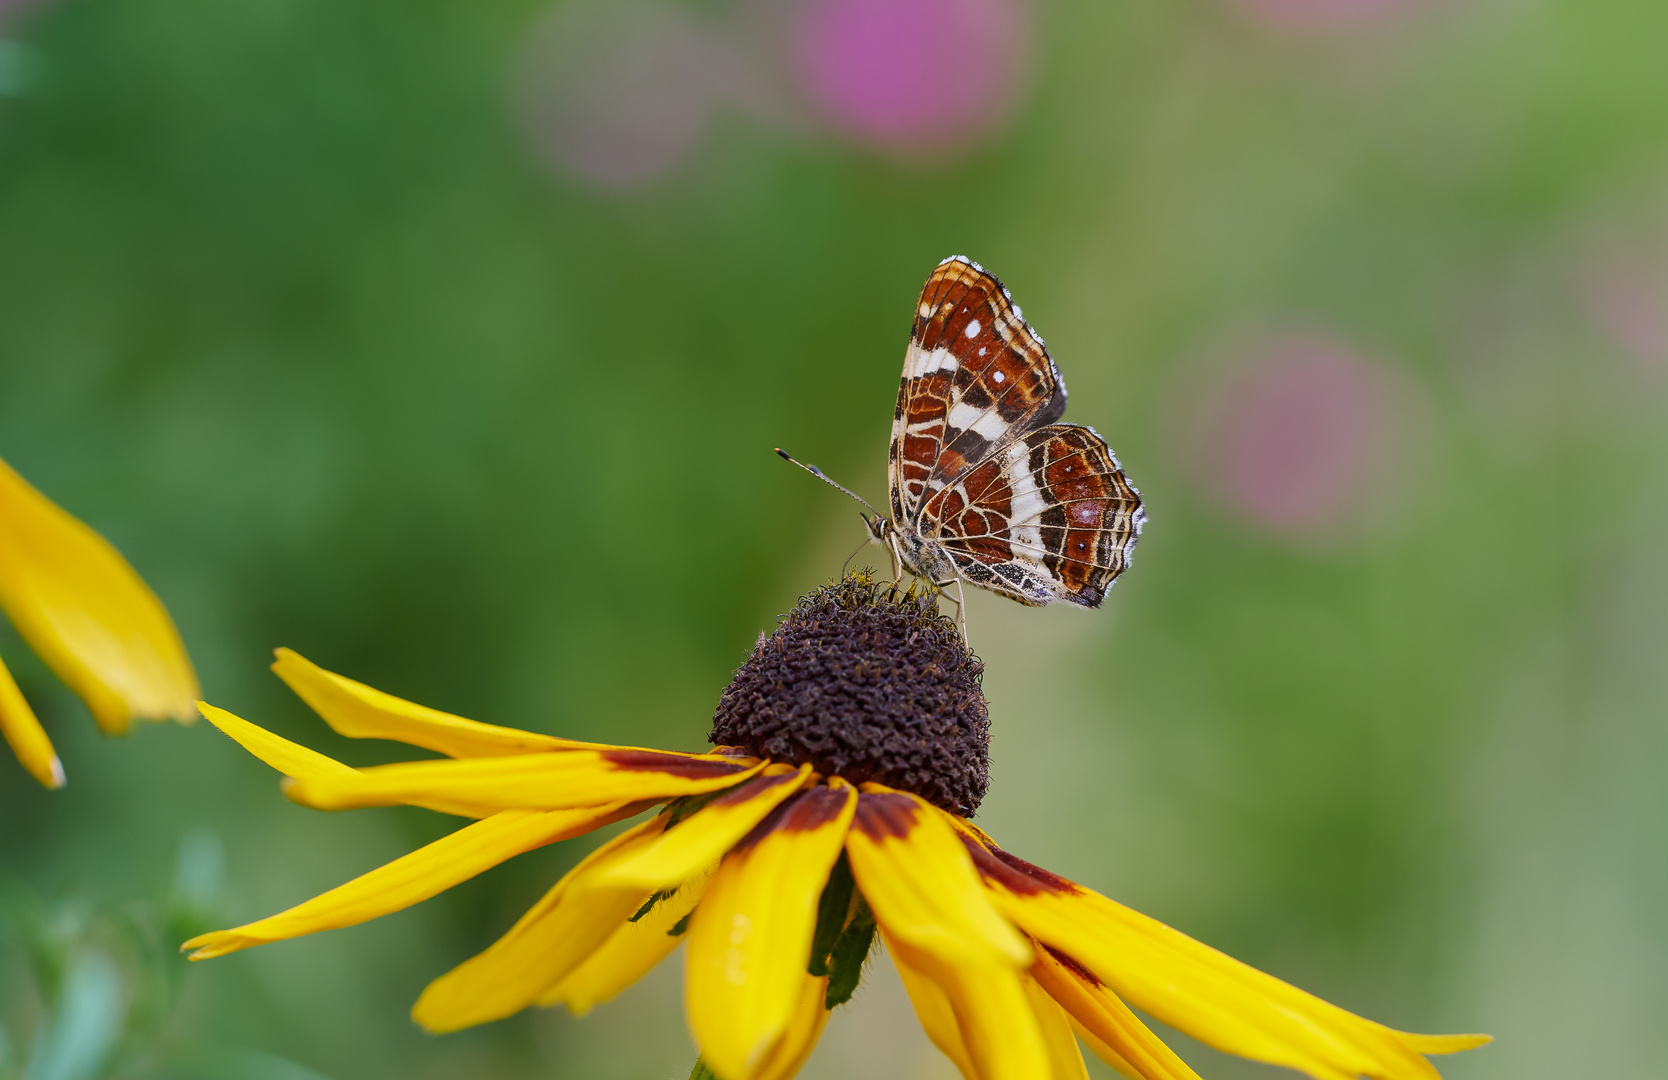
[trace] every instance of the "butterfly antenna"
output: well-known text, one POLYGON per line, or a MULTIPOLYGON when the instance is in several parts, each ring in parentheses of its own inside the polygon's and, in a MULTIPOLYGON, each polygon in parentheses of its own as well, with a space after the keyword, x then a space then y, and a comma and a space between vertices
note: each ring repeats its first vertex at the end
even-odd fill
POLYGON ((878 516, 882 516, 872 505, 856 494, 828 477, 815 466, 803 463, 795 459, 785 451, 778 447, 774 451, 786 461, 803 469, 819 479, 844 493, 867 508, 878 516))

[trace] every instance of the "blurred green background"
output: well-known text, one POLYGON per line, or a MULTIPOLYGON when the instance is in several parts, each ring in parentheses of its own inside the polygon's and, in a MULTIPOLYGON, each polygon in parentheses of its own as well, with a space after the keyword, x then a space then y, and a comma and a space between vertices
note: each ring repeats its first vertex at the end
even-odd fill
MULTIPOLYGON (((981 595, 969 607, 994 716, 993 790, 978 820, 1005 845, 1347 1007, 1403 1029, 1494 1032, 1497 1045, 1438 1063, 1454 1079, 1659 1075, 1668 1046, 1668 237, 1668 9, 1655 0, 963 0, 885 11, 837 1, 542 6, 525 0, 60 0, 28 7, 0 2, 0 457, 120 546, 173 610, 212 702, 354 764, 395 759, 398 749, 337 739, 264 669, 276 645, 390 692, 474 718, 586 739, 698 749, 719 691, 755 637, 863 538, 849 503, 768 453, 782 444, 875 500, 884 492, 884 445, 915 293, 937 260, 964 251, 1004 277, 1066 374, 1075 419, 1109 437, 1153 516, 1134 566, 1101 611, 1033 610, 981 595)), ((413 809, 324 815, 286 803, 271 772, 205 725, 152 727, 110 742, 6 627, 0 648, 58 744, 70 785, 49 794, 0 754, 1 1075, 20 1075, 68 998, 130 1032, 114 1057, 61 1067, 56 1076, 664 1078, 688 1073, 676 960, 586 1019, 540 1012, 440 1039, 405 1019, 425 982, 491 942, 589 843, 534 852, 399 916, 186 968, 169 936, 271 914, 440 835, 451 821, 413 809)), ((954 1075, 923 1039, 884 960, 831 1029, 806 1076, 928 1080, 954 1075)), ((1274 1075, 1177 1039, 1207 1078, 1274 1075)))

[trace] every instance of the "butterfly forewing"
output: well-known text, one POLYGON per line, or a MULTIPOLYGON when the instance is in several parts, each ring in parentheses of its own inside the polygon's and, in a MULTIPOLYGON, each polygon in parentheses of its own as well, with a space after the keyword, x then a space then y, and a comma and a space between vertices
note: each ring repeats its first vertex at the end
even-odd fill
POLYGON ((1066 404, 1065 386, 1040 337, 1027 324, 998 279, 962 257, 943 261, 928 279, 918 303, 895 412, 889 468, 889 491, 893 516, 901 523, 916 523, 923 505, 933 492, 959 479, 1002 444, 1024 432, 1059 418, 1066 404))
POLYGON ((1102 438, 1086 426, 1059 423, 1067 397, 1058 368, 999 280, 972 262, 957 256, 938 265, 919 298, 896 408, 889 462, 889 489, 893 521, 921 547, 904 559, 913 571, 938 577, 950 566, 963 579, 1032 606, 1062 600, 1095 608, 1128 564, 1145 518, 1140 497, 1102 438))

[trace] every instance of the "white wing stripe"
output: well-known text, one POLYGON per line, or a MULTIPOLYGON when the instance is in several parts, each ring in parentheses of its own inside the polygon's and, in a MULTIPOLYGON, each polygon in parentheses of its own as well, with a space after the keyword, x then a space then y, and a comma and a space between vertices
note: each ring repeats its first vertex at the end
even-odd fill
POLYGON ((942 370, 955 371, 959 364, 948 348, 941 347, 930 351, 921 349, 912 342, 906 354, 906 378, 916 378, 942 370))

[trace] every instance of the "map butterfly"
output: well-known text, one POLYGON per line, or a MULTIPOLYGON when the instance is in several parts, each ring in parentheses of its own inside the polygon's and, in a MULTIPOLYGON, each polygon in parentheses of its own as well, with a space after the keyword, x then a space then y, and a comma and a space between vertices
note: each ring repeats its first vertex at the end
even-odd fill
POLYGON ((888 467, 890 515, 864 516, 872 540, 890 551, 895 579, 906 570, 940 588, 965 581, 1034 607, 1062 600, 1088 608, 1099 607, 1116 578, 1127 568, 1146 518, 1141 499, 1104 440, 1090 427, 1059 422, 1066 407, 1066 391, 1060 371, 1000 280, 969 259, 957 255, 940 263, 927 280, 918 302, 894 414, 888 467))

